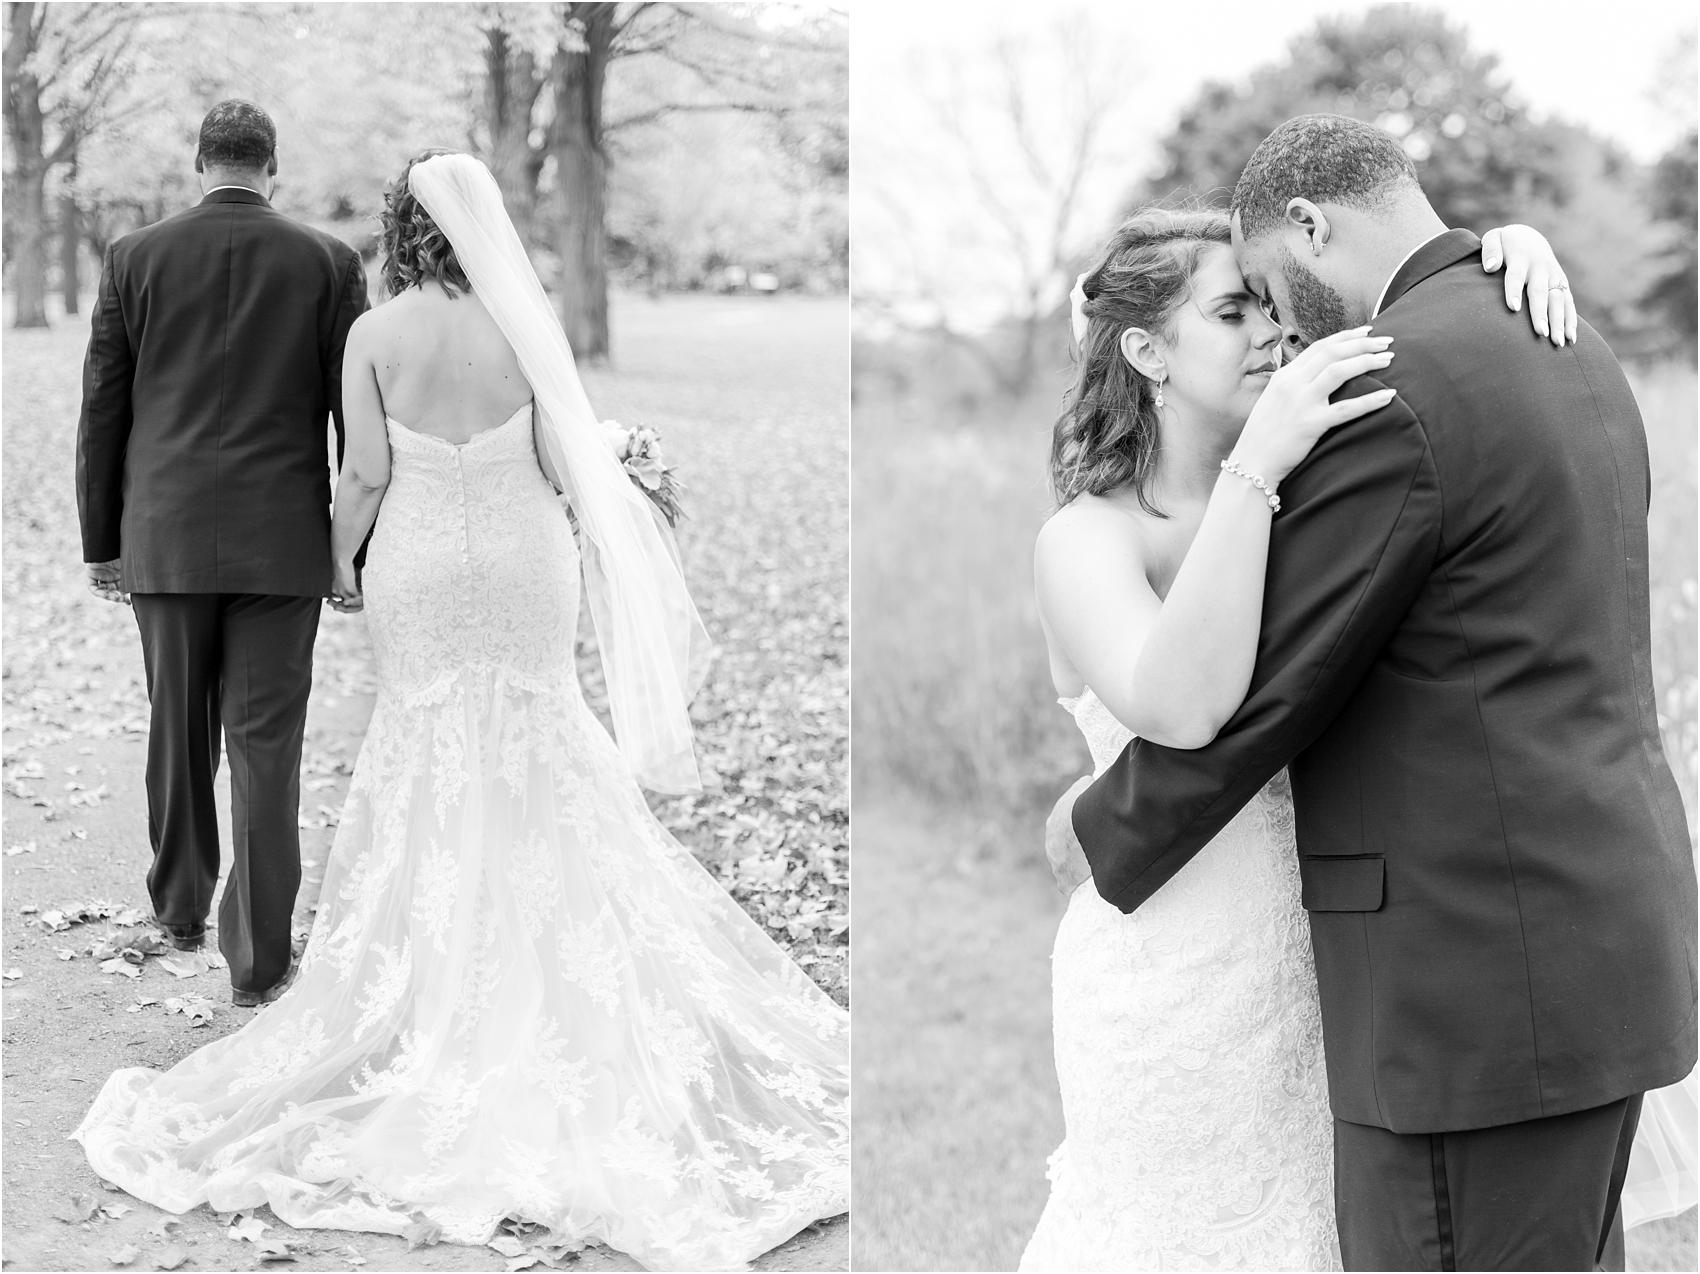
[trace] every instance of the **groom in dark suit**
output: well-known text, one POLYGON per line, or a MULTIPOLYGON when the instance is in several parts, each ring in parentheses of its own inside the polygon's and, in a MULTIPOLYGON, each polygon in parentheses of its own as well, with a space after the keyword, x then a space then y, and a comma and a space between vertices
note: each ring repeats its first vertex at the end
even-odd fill
POLYGON ((77 444, 76 482, 85 561, 96 594, 133 603, 143 647, 152 712, 146 779, 153 864, 147 880, 157 920, 180 949, 200 947, 220 865, 213 787, 222 729, 231 769, 234 860, 219 910, 219 938, 238 1005, 256 1005, 281 993, 290 972, 291 919, 300 879, 298 776, 320 601, 331 589, 327 416, 334 424, 339 464, 342 446, 341 365, 348 328, 368 306, 364 269, 351 247, 274 212, 268 200, 277 170, 275 127, 265 111, 234 99, 214 107, 201 126, 195 165, 205 197, 193 209, 120 238, 108 250, 91 327, 77 444))
MULTIPOLYGON (((1649 460, 1638 407, 1609 348, 1583 323, 1577 343, 1556 349, 1505 308, 1473 234, 1448 230, 1428 205, 1402 147, 1380 129, 1340 116, 1304 116, 1281 126, 1254 153, 1235 192, 1235 250, 1246 278, 1301 341, 1367 322, 1396 341, 1396 364, 1341 390, 1349 398, 1388 385, 1399 394, 1388 407, 1331 433, 1283 483, 1273 525, 1258 659, 1247 700, 1210 746, 1186 752, 1137 741, 1072 804, 1072 826, 1102 897, 1131 912, 1188 862, 1280 767, 1290 767, 1304 898, 1313 936, 1336 1138, 1336 1199, 1345 1268, 1362 1270, 1622 1269, 1620 1195, 1642 1093, 1680 1080, 1696 1062, 1696 879, 1683 808, 1660 744, 1650 660, 1647 521, 1649 460)), ((1067 847, 1067 798, 1051 831, 1067 847)))

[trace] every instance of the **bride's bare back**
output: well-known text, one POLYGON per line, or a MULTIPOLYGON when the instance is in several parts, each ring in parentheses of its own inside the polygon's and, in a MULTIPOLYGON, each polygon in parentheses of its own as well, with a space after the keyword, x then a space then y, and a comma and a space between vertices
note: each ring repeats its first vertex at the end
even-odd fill
POLYGON ((501 425, 533 397, 512 348, 476 295, 465 291, 451 298, 440 285, 431 282, 400 294, 365 317, 369 328, 367 348, 385 414, 406 427, 459 445, 485 430, 501 425))

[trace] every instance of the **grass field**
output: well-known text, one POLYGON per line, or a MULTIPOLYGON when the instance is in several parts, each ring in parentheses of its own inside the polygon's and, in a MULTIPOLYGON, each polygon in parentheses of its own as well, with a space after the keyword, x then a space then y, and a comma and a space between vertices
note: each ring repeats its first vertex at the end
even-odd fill
MULTIPOLYGON (((1087 766, 1085 747, 1049 685, 1030 579, 1032 540, 1050 505, 1043 480, 1053 397, 1043 392, 1020 404, 904 389, 900 377, 864 378, 859 358, 853 444, 854 804, 857 933, 855 1212, 852 1261, 865 1269, 1012 1269, 1044 1202, 1046 1158, 1063 1134, 1048 1030, 1049 952, 1061 906, 1043 863, 1040 829, 1051 799, 1087 766)), ((1651 521, 1655 674, 1665 743, 1693 824, 1695 809, 1695 509, 1695 369, 1666 365, 1633 376, 1648 428, 1655 484, 1651 521)), ((1695 1213, 1631 1232, 1630 1269, 1695 1269, 1695 1213)))
MULTIPOLYGON (((702 796, 652 800, 656 811, 833 996, 847 1000, 847 328, 844 299, 616 298, 616 364, 584 377, 602 416, 656 426, 689 488, 680 544, 693 594, 719 653, 694 710, 700 758, 714 783, 702 796)), ((150 860, 142 779, 147 706, 137 632, 129 609, 95 600, 84 587, 71 471, 87 320, 60 319, 50 331, 6 332, 4 352, 4 672, 4 925, 4 1258, 10 1269, 108 1269, 111 1253, 136 1245, 135 1268, 150 1268, 166 1244, 151 1206, 73 1223, 56 1218, 74 1194, 121 1206, 101 1186, 68 1134, 113 1068, 140 1065, 163 1068, 245 1022, 220 971, 178 980, 149 959, 135 981, 98 968, 87 948, 111 926, 97 922, 49 933, 28 915, 99 900, 149 910, 144 878, 150 860), (189 994, 207 997, 212 1021, 200 1027, 160 1002, 189 994)), ((317 643, 303 770, 303 883, 296 922, 307 926, 375 687, 364 618, 325 610, 317 643)), ((375 1270, 509 1268, 497 1250, 407 1246, 398 1238, 316 1231, 294 1248, 295 1269, 349 1269, 352 1255, 375 1270)), ((200 1269, 255 1269, 255 1255, 202 1207, 171 1235, 200 1269)), ((814 1227, 757 1263, 764 1269, 844 1269, 849 1231, 843 1218, 814 1227)), ((626 1257, 593 1249, 578 1261, 587 1269, 636 1268, 626 1257)), ((594 657, 579 663, 593 703, 599 690, 594 657)), ((219 782, 228 862, 228 783, 219 782)))

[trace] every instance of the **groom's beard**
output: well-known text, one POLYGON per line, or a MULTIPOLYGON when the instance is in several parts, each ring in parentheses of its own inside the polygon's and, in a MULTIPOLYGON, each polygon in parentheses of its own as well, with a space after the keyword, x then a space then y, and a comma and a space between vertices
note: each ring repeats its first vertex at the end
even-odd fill
POLYGON ((1343 298, 1314 275, 1288 251, 1282 264, 1282 273, 1287 285, 1287 315, 1298 329, 1304 346, 1324 337, 1347 329, 1351 324, 1343 298))

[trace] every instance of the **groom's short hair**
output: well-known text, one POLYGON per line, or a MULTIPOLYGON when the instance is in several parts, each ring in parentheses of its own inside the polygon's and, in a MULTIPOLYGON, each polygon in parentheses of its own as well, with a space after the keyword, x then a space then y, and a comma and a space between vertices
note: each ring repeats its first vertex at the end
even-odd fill
POLYGON ((1365 208, 1383 205, 1410 187, 1420 191, 1413 163, 1397 139, 1375 125, 1350 117, 1326 113, 1297 116, 1280 125, 1258 146, 1242 172, 1234 192, 1233 211, 1238 215, 1241 234, 1249 240, 1277 228, 1285 219, 1288 202, 1294 198, 1365 208))
POLYGON ((199 153, 205 167, 250 171, 265 168, 272 157, 276 144, 276 129, 269 115, 257 105, 241 99, 231 99, 216 104, 203 119, 199 135, 199 153))

